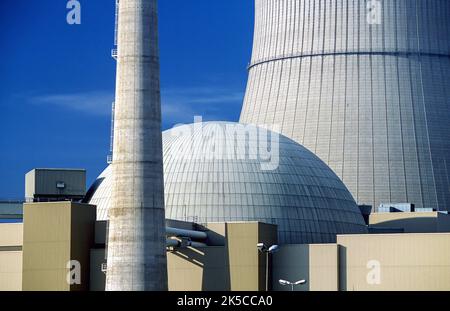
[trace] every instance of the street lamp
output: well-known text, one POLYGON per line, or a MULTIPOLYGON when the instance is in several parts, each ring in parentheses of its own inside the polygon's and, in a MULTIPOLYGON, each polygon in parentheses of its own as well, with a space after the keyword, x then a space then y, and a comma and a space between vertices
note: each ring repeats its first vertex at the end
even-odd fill
POLYGON ((301 280, 294 282, 295 283, 286 280, 280 279, 279 282, 280 285, 285 286, 291 286, 291 290, 294 291, 294 287, 298 285, 302 285, 306 283, 306 280, 301 280))
POLYGON ((277 245, 273 245, 269 247, 268 247, 263 243, 258 243, 257 246, 259 252, 267 254, 266 255, 266 291, 269 291, 269 284, 268 286, 269 278, 269 254, 272 254, 278 251, 279 250, 279 246, 277 245))

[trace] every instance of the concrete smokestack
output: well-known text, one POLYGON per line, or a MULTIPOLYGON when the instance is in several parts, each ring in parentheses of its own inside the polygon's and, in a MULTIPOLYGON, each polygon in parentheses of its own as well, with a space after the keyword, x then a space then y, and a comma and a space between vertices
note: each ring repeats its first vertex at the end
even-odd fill
POLYGON ((109 212, 109 230, 107 264, 106 291, 146 291, 167 290, 167 265, 166 252, 162 149, 158 38, 157 21, 157 0, 120 0, 118 24, 118 44, 115 123, 114 128, 113 184, 111 208, 109 212))

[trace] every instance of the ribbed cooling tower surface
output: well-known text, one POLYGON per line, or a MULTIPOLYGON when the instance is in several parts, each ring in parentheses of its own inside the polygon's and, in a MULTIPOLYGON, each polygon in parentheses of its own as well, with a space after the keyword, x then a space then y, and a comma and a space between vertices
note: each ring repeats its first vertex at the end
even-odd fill
POLYGON ((419 207, 450 210, 450 12, 450 1, 446 0, 319 0, 256 0, 256 15, 253 54, 250 67, 248 84, 240 121, 259 125, 278 124, 283 134, 295 140, 315 153, 333 169, 348 187, 357 201, 377 207, 381 203, 412 203, 419 207))

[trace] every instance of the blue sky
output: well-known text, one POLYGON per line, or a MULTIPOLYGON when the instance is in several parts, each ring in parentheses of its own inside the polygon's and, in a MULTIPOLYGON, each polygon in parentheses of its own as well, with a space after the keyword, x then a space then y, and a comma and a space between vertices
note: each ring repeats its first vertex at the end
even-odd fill
MULTIPOLYGON (((0 54, 2 58, 0 65, 0 199, 18 199, 24 196, 24 173, 36 167, 54 167, 87 168, 89 184, 106 167, 106 156, 109 150, 110 110, 114 96, 115 62, 110 56, 114 34, 114 0, 80 0, 82 7, 82 24, 69 26, 66 22, 66 0, 0 0, 0 54)), ((163 113, 163 128, 167 129, 178 123, 193 122, 193 115, 202 115, 205 120, 238 120, 247 78, 246 67, 250 59, 253 29, 253 0, 163 0, 159 2, 160 24, 161 77, 163 113)))

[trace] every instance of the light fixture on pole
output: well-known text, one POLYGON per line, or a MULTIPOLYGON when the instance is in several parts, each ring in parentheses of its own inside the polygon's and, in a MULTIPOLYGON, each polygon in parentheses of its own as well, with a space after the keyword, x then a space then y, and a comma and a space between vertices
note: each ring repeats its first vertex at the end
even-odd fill
POLYGON ((285 286, 291 286, 291 291, 294 291, 294 287, 298 285, 302 285, 306 283, 306 280, 300 280, 295 282, 291 282, 286 280, 280 279, 279 282, 280 285, 285 286))
POLYGON ((269 291, 269 284, 268 286, 269 278, 269 254, 272 254, 278 251, 279 250, 279 246, 277 245, 273 245, 269 247, 268 247, 263 243, 258 243, 257 246, 259 252, 267 254, 266 255, 266 287, 265 285, 266 291, 269 291))

